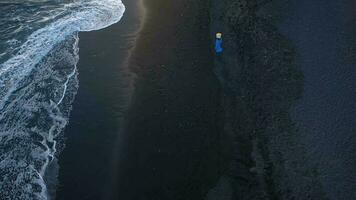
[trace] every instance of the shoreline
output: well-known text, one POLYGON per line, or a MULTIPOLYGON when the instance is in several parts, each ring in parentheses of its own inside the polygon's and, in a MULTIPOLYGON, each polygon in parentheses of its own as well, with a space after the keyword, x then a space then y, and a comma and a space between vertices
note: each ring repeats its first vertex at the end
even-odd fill
POLYGON ((56 199, 68 200, 73 199, 107 199, 111 192, 111 175, 115 173, 114 169, 115 161, 114 157, 116 153, 117 141, 122 127, 123 119, 130 101, 133 88, 132 84, 134 77, 127 67, 129 58, 136 42, 136 37, 141 27, 141 15, 139 5, 139 0, 135 1, 126 0, 122 2, 126 5, 126 10, 122 19, 116 24, 104 29, 96 31, 80 33, 79 50, 79 61, 78 66, 79 74, 79 89, 75 100, 73 104, 73 108, 68 125, 65 130, 65 147, 59 158, 59 184, 57 188, 57 192, 56 199))

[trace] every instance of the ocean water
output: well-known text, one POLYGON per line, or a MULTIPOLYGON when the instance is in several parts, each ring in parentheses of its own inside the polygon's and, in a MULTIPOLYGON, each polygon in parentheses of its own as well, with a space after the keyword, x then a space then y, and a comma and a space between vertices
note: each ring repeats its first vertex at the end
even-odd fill
POLYGON ((46 171, 51 163, 55 161, 64 145, 63 130, 68 123, 72 103, 74 99, 79 86, 77 66, 79 58, 78 54, 79 50, 78 45, 79 41, 78 32, 98 30, 109 26, 119 21, 126 9, 120 0, 13 0, 0 0, 0 199, 50 199, 48 192, 48 185, 45 178, 46 171))

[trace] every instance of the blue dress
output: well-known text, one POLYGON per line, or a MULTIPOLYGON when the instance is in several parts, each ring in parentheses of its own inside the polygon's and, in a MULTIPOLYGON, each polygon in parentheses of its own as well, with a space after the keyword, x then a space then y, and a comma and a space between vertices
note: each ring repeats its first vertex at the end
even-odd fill
POLYGON ((222 39, 216 39, 215 44, 215 52, 217 53, 221 53, 223 51, 222 44, 222 39))

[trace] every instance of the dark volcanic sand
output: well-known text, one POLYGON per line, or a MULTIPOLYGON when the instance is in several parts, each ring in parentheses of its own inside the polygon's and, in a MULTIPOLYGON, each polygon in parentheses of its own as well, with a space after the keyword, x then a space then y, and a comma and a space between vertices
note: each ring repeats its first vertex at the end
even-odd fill
POLYGON ((140 199, 161 200, 171 200, 175 199, 194 200, 204 199, 208 189, 217 178, 219 170, 218 152, 220 127, 218 118, 220 113, 220 91, 219 84, 212 70, 213 66, 209 29, 209 2, 204 0, 183 0, 177 1, 155 0, 147 0, 145 4, 147 11, 146 19, 135 50, 131 60, 131 68, 137 75, 133 100, 126 120, 125 137, 120 141, 119 150, 120 158, 118 164, 119 174, 117 178, 117 199, 132 200, 140 199))
POLYGON ((330 0, 319 1, 301 0, 293 0, 284 4, 285 18, 279 27, 285 35, 289 37, 295 46, 299 55, 298 64, 301 68, 305 76, 305 88, 303 97, 298 103, 294 113, 294 117, 300 131, 300 138, 307 151, 307 162, 315 166, 320 178, 323 188, 329 199, 356 199, 356 159, 355 155, 356 147, 356 93, 355 88, 356 84, 355 55, 355 29, 356 17, 355 12, 356 4, 355 0, 340 0, 336 1, 330 0))
POLYGON ((125 63, 122 59, 126 57, 135 37, 131 33, 137 29, 137 9, 133 2, 124 1, 127 9, 122 20, 116 25, 104 30, 80 35, 80 54, 79 73, 80 87, 74 104, 69 126, 66 130, 66 147, 61 155, 59 182, 57 199, 121 199, 125 200, 138 199, 170 199, 198 200, 204 198, 208 190, 217 179, 219 172, 219 140, 220 90, 219 85, 212 71, 213 66, 209 30, 208 2, 204 0, 186 0, 174 2, 159 0, 145 1, 146 13, 144 26, 130 61, 130 68, 137 76, 133 98, 128 114, 125 113, 130 93, 131 74, 125 70, 125 63), (126 116, 124 126, 122 118, 126 116))
POLYGON ((79 90, 74 103, 69 123, 65 131, 66 143, 66 147, 60 156, 59 163, 60 168, 59 177, 59 184, 57 194, 57 199, 70 200, 93 200, 106 199, 111 192, 111 179, 114 173, 113 166, 116 157, 115 150, 121 126, 122 118, 127 107, 132 87, 132 74, 129 73, 127 67, 127 58, 130 50, 134 45, 137 31, 140 27, 140 18, 136 0, 124 0, 126 11, 120 22, 108 28, 103 30, 80 34, 80 60, 78 64, 79 74, 79 90))

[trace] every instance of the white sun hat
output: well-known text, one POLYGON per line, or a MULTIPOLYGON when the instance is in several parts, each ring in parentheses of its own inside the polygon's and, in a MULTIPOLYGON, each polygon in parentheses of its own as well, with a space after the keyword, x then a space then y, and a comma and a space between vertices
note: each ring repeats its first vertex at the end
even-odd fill
POLYGON ((222 37, 222 33, 216 33, 216 37, 217 39, 221 39, 222 37))

